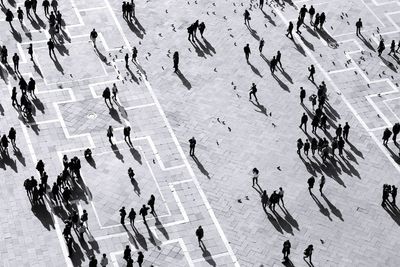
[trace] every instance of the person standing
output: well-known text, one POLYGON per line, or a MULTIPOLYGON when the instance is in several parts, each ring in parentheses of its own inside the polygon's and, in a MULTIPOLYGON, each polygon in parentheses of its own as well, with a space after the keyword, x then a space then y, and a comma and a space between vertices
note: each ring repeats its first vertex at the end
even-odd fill
POLYGON ((319 190, 322 196, 322 193, 323 195, 322 190, 325 184, 325 177, 323 174, 320 179, 319 188, 319 190))
POLYGON ((308 139, 307 138, 304 144, 304 153, 308 158, 308 153, 310 148, 310 144, 308 139))
POLYGON ((24 14, 22 9, 20 8, 22 7, 18 7, 17 12, 17 17, 20 23, 22 24, 23 22, 23 14, 24 14))
POLYGON ((392 185, 391 191, 392 199, 392 203, 395 207, 396 205, 397 189, 398 188, 394 186, 396 185, 392 185))
POLYGON ((28 53, 30 56, 30 60, 33 61, 33 45, 31 44, 30 43, 28 49, 28 53))
POLYGON ((108 100, 111 107, 113 106, 112 102, 111 101, 111 92, 109 88, 110 87, 106 87, 103 92, 102 95, 104 99, 104 101, 106 104, 108 108, 110 108, 107 102, 107 100, 108 100))
POLYGON ((319 21, 320 29, 323 29, 323 24, 325 23, 326 19, 325 13, 323 11, 320 15, 319 21))
POLYGON ((249 11, 246 9, 243 15, 244 17, 244 24, 250 28, 250 21, 251 19, 249 11))
POLYGON ((102 267, 106 267, 108 264, 108 259, 105 253, 102 255, 102 257, 100 262, 100 266, 102 267))
POLYGON ((14 53, 13 57, 12 58, 13 63, 14 67, 14 71, 17 72, 19 71, 19 61, 20 59, 17 53, 14 53))
POLYGON ((125 66, 128 70, 129 68, 129 55, 130 54, 126 53, 124 58, 125 62, 125 66))
POLYGON ((313 5, 311 5, 308 11, 308 12, 310 16, 310 25, 314 24, 313 23, 313 18, 315 13, 315 9, 314 9, 313 5))
POLYGON ((8 138, 9 138, 14 149, 16 146, 16 130, 12 127, 11 127, 8 134, 8 138))
POLYGON ((127 261, 131 258, 131 250, 129 245, 126 245, 126 247, 124 251, 123 258, 124 259, 127 261))
POLYGON ((252 100, 252 96, 254 96, 255 99, 258 104, 258 100, 256 95, 257 91, 257 87, 256 87, 255 83, 252 83, 252 85, 249 92, 249 98, 250 102, 252 100))
POLYGON ((201 35, 201 39, 202 37, 204 40, 203 34, 205 30, 206 27, 204 22, 201 22, 198 27, 199 31, 201 35))
POLYGON ((304 112, 301 118, 301 124, 299 126, 299 128, 303 129, 302 128, 302 127, 304 124, 305 132, 307 132, 307 127, 308 117, 304 112))
POLYGON ((245 57, 247 62, 249 62, 249 57, 251 53, 251 51, 249 45, 250 44, 246 44, 246 46, 244 48, 245 57))
POLYGON ((312 260, 312 255, 313 249, 313 245, 309 245, 305 250, 304 252, 304 256, 303 259, 309 258, 309 261, 311 264, 312 260))
POLYGON ((296 33, 300 35, 301 35, 300 27, 301 27, 303 23, 303 19, 302 21, 301 17, 298 17, 298 19, 296 25, 296 33))
POLYGON ((189 155, 192 157, 196 156, 194 154, 195 152, 196 140, 193 136, 190 140, 189 138, 189 144, 190 148, 189 155))
POLYGON ((139 212, 139 215, 142 215, 143 220, 144 224, 147 224, 146 217, 148 214, 148 210, 151 208, 146 207, 143 203, 143 205, 139 212))
POLYGON ((393 126, 392 130, 393 134, 392 140, 393 138, 394 143, 397 143, 397 135, 399 134, 400 130, 400 123, 396 122, 393 126))
POLYGON ((31 77, 28 83, 27 89, 33 99, 34 95, 36 97, 35 93, 36 85, 36 81, 31 77))
POLYGON ((303 100, 304 100, 306 96, 306 92, 304 88, 302 87, 300 87, 300 102, 302 106, 303 104, 303 100))
POLYGON ((378 56, 381 56, 382 52, 385 50, 385 46, 384 41, 385 40, 381 39, 378 46, 377 51, 378 49, 378 56))
POLYGON ((120 215, 120 223, 123 225, 125 225, 125 218, 127 214, 125 210, 125 209, 124 205, 119 211, 120 215))
POLYGON ((392 133, 387 127, 384 131, 382 139, 383 141, 383 145, 387 146, 388 142, 389 139, 392 133))
POLYGON ((315 182, 315 178, 312 176, 308 179, 307 184, 308 182, 308 189, 310 193, 311 195, 312 193, 311 189, 313 188, 315 182))
POLYGON ((154 215, 155 216, 156 214, 154 209, 155 201, 155 196, 152 194, 148 202, 148 206, 149 205, 151 209, 150 213, 154 215))
POLYGON ((176 74, 179 70, 179 54, 176 50, 173 55, 173 59, 174 71, 176 74))
POLYGON ((93 255, 91 255, 90 258, 89 267, 97 267, 97 264, 98 262, 95 256, 93 255))
POLYGON ((53 41, 51 39, 51 37, 47 43, 48 48, 49 52, 49 56, 52 58, 52 53, 55 57, 55 50, 54 52, 55 45, 53 41))
POLYGON ((42 3, 42 5, 44 9, 45 16, 48 16, 49 14, 49 8, 50 4, 49 0, 44 0, 42 3))
POLYGON ((348 138, 348 134, 349 134, 350 127, 348 123, 349 122, 345 122, 345 126, 343 128, 343 137, 347 142, 348 138))
POLYGON ((392 40, 390 48, 390 52, 387 54, 390 55, 393 53, 395 56, 396 52, 396 49, 395 51, 396 45, 395 40, 392 40))
POLYGON ((283 250, 282 248, 283 258, 286 262, 287 261, 290 254, 291 244, 289 240, 286 240, 283 244, 283 250))
POLYGON ((203 243, 202 239, 204 236, 204 231, 202 227, 203 226, 199 226, 195 233, 197 237, 199 246, 200 248, 202 243, 203 243))
POLYGON ((83 210, 83 214, 82 214, 80 219, 82 223, 86 225, 87 229, 88 227, 88 214, 86 210, 83 210))
POLYGON ((128 215, 129 221, 130 219, 130 223, 134 228, 134 222, 136 217, 136 213, 132 207, 128 215))
POLYGON ((279 186, 278 197, 279 197, 278 200, 278 205, 280 200, 281 204, 282 202, 282 206, 285 206, 284 203, 283 199, 284 195, 284 191, 281 186, 280 188, 279 186))
POLYGON ((132 62, 134 62, 135 63, 137 59, 137 57, 138 51, 136 47, 133 47, 132 50, 132 62))
POLYGON ((341 156, 343 156, 343 151, 345 143, 345 142, 342 137, 339 137, 339 139, 337 143, 338 143, 338 148, 340 157, 341 156))
POLYGON ((253 186, 254 188, 255 184, 259 185, 258 184, 259 170, 257 168, 253 168, 252 173, 252 178, 253 186))
POLYGON ((356 22, 355 27, 356 25, 356 36, 357 36, 361 35, 362 37, 362 35, 361 30, 363 26, 361 18, 358 18, 360 19, 356 22))
POLYGON ((300 137, 297 141, 297 152, 300 156, 301 150, 303 147, 303 143, 300 137))

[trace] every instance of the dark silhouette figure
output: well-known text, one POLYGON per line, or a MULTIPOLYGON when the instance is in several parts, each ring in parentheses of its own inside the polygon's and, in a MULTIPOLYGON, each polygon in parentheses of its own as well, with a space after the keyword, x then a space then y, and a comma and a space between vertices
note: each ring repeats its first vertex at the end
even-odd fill
POLYGON ((362 35, 361 30, 363 26, 363 24, 361 18, 358 18, 360 19, 356 22, 355 27, 356 25, 356 36, 362 35))
POLYGON ((313 188, 315 182, 315 178, 314 177, 310 177, 307 182, 308 184, 308 189, 310 193, 311 195, 312 193, 311 189, 313 188))
POLYGON ((200 248, 202 243, 203 244, 202 238, 204 237, 204 231, 202 227, 200 226, 199 226, 195 233, 197 237, 199 246, 200 248))
POLYGON ((196 142, 196 140, 193 136, 190 140, 189 138, 189 144, 190 148, 189 155, 192 157, 194 157, 196 142))
POLYGON ((249 62, 249 57, 251 53, 251 51, 249 45, 250 44, 246 44, 246 46, 244 48, 245 57, 247 62, 249 62))
POLYGON ((286 240, 283 244, 283 250, 282 248, 283 257, 284 261, 287 261, 290 254, 291 244, 289 240, 286 240))
POLYGON ((303 259, 305 260, 305 259, 309 258, 309 262, 312 263, 312 259, 313 245, 309 245, 304 251, 304 255, 303 259))
POLYGON ((382 139, 383 141, 383 145, 387 146, 388 142, 389 139, 392 133, 387 127, 384 131, 382 139))
POLYGON ((258 104, 258 100, 256 95, 257 91, 257 87, 256 87, 255 83, 252 83, 252 85, 249 91, 249 98, 250 102, 252 99, 252 97, 253 95, 255 99, 258 104))
POLYGON ((176 51, 175 53, 174 51, 173 58, 174 71, 176 74, 179 70, 179 53, 176 51))

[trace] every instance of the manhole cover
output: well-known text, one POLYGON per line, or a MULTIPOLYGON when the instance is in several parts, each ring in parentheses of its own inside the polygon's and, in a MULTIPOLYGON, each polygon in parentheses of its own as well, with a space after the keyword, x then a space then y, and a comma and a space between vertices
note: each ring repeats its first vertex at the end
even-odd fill
POLYGON ((93 119, 97 118, 97 114, 92 112, 93 113, 89 113, 87 116, 87 118, 92 119, 93 119))

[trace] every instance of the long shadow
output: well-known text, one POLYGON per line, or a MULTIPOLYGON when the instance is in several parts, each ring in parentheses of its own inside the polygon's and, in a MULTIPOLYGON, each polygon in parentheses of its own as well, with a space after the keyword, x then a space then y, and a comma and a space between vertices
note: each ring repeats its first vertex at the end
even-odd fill
POLYGON ((139 84, 139 82, 138 78, 137 78, 129 67, 129 66, 127 67, 128 73, 131 77, 134 82, 138 84, 139 84))
POLYGON ((26 161, 24 157, 19 148, 15 147, 14 150, 14 154, 20 163, 25 167, 26 165, 26 161))
POLYGON ((127 20, 127 24, 129 28, 138 38, 143 39, 144 36, 140 30, 135 25, 132 21, 127 20))
POLYGON ((317 31, 320 36, 327 42, 328 46, 335 49, 339 47, 339 45, 337 41, 327 32, 323 29, 321 29, 317 28, 317 31))
POLYGON ((206 47, 206 49, 207 49, 213 53, 216 54, 216 51, 214 47, 208 42, 206 38, 203 37, 202 39, 206 47))
POLYGON ((284 90, 288 92, 290 92, 290 90, 288 86, 283 82, 274 74, 272 74, 273 78, 277 81, 280 87, 284 90))
POLYGON ((36 14, 35 15, 36 19, 40 27, 43 27, 41 28, 46 29, 46 25, 42 19, 36 14))
POLYGON ((133 17, 134 21, 138 28, 139 29, 144 33, 142 34, 146 34, 146 30, 145 29, 141 24, 137 18, 138 17, 133 17))
POLYGON ((167 240, 169 240, 169 235, 168 233, 158 218, 159 217, 155 217, 155 225, 158 230, 162 233, 167 240))
POLYGON ((315 51, 313 44, 309 42, 301 35, 300 36, 300 37, 303 42, 310 50, 315 51))
POLYGON ((74 240, 73 243, 73 254, 70 258, 73 264, 73 266, 82 266, 82 264, 85 260, 85 257, 79 245, 74 240))
POLYGON ((368 40, 367 41, 363 35, 360 35, 359 38, 365 45, 366 47, 374 52, 376 52, 375 48, 374 48, 368 40))
POLYGON ((255 38, 258 42, 260 39, 260 38, 258 34, 257 35, 257 31, 251 28, 246 24, 247 27, 249 31, 253 38, 255 38))
POLYGON ((149 224, 145 224, 146 228, 148 232, 149 237, 149 241, 156 247, 159 249, 157 250, 161 250, 160 244, 162 244, 162 242, 155 237, 148 225, 149 224))
POLYGON ((396 66, 391 62, 387 60, 383 57, 382 56, 380 57, 384 64, 394 72, 397 73, 396 66))
POLYGON ((29 20, 32 26, 35 30, 40 30, 41 26, 32 18, 34 17, 29 17, 31 16, 27 17, 29 20))
POLYGON ((306 53, 305 52, 305 51, 300 44, 296 43, 297 42, 293 39, 295 38, 291 39, 295 46, 296 50, 297 50, 305 57, 307 57, 306 53))
POLYGON ((60 43, 59 43, 55 45, 55 47, 58 51, 61 56, 67 55, 68 57, 69 55, 69 51, 66 47, 66 46, 60 43))
POLYGON ((57 70, 63 75, 66 75, 64 74, 64 70, 63 68, 59 62, 56 56, 55 55, 54 53, 53 56, 54 54, 54 59, 52 56, 51 58, 53 61, 57 70))
POLYGON ((321 167, 322 170, 326 175, 334 180, 339 184, 346 188, 346 186, 342 179, 339 177, 337 169, 338 170, 339 168, 335 165, 335 159, 334 159, 330 161, 332 165, 328 165, 328 161, 326 161, 326 164, 322 164, 321 167))
POLYGON ((264 209, 264 210, 267 215, 267 217, 268 219, 275 228, 276 230, 282 234, 283 234, 282 228, 281 227, 277 220, 269 213, 268 213, 266 209, 264 209))
POLYGON ((44 78, 44 77, 39 67, 36 63, 35 60, 32 60, 35 72, 39 74, 38 75, 42 78, 44 78))
POLYGON ((22 37, 20 33, 13 28, 15 27, 11 27, 12 32, 11 30, 11 32, 15 40, 19 43, 23 42, 22 41, 22 37))
POLYGON ((195 50, 195 51, 199 57, 201 57, 206 58, 205 54, 199 47, 196 43, 197 42, 190 41, 190 42, 195 50))
POLYGON ((43 226, 49 231, 52 229, 55 229, 54 223, 50 213, 48 211, 45 205, 44 204, 40 204, 38 205, 33 205, 31 209, 31 210, 35 216, 39 219, 43 226))
POLYGON ((111 145, 111 147, 117 159, 122 160, 120 161, 124 162, 124 158, 122 154, 120 153, 117 145, 116 144, 112 144, 114 145, 111 145))
POLYGON ((136 150, 133 146, 132 148, 131 146, 130 151, 135 160, 141 165, 142 165, 142 161, 141 156, 138 150, 136 150))
POLYGON ((12 7, 16 7, 16 1, 14 0, 8 0, 8 2, 12 7))
POLYGON ((198 45, 201 50, 206 54, 210 56, 213 56, 213 54, 207 49, 205 45, 204 45, 199 41, 200 40, 196 38, 197 42, 198 45))
POLYGON ((352 161, 358 165, 359 165, 358 161, 357 160, 351 152, 347 150, 344 150, 344 153, 348 156, 346 156, 348 160, 352 161))
POLYGON ((24 32, 26 37, 30 40, 32 40, 32 35, 29 30, 29 29, 24 26, 24 24, 21 24, 21 27, 24 32))
POLYGON ((119 123, 122 124, 122 122, 118 113, 117 110, 112 107, 109 109, 109 113, 112 118, 119 123))
POLYGON ((269 23, 276 27, 276 23, 275 22, 272 18, 272 17, 267 14, 263 9, 262 11, 263 13, 265 18, 267 19, 269 23))
POLYGON ((212 257, 211 253, 208 251, 204 245, 204 244, 201 246, 202 254, 203 257, 207 263, 214 267, 217 266, 217 265, 213 258, 212 257))
POLYGON ((311 163, 307 162, 301 155, 300 153, 300 158, 305 166, 307 170, 312 176, 316 176, 316 174, 315 170, 312 166, 311 163))
POLYGON ((45 109, 44 104, 39 100, 41 99, 35 98, 33 99, 32 100, 32 101, 36 108, 43 114, 45 113, 45 109))
POLYGON ((10 158, 8 154, 7 154, 3 151, 1 152, 2 158, 0 160, 3 164, 10 167, 14 172, 18 173, 17 165, 16 164, 16 160, 14 160, 11 158, 10 158))
POLYGON ((341 221, 344 221, 343 217, 339 209, 335 208, 337 207, 335 206, 326 198, 325 194, 322 194, 322 197, 328 205, 328 206, 332 213, 333 214, 338 217, 341 221))
POLYGON ((257 68, 249 62, 248 63, 248 64, 251 68, 254 73, 258 76, 262 78, 264 76, 262 76, 257 68))
POLYGON ((286 260, 281 263, 286 267, 295 267, 295 266, 291 260, 289 259, 286 260))
POLYGON ((9 81, 8 77, 8 73, 6 69, 4 69, 0 64, 0 76, 3 81, 7 84, 9 81))
POLYGON ((304 25, 306 29, 308 33, 309 33, 313 36, 319 39, 320 39, 319 35, 312 29, 306 24, 303 24, 303 27, 304 25))
POLYGON ((321 213, 326 216, 327 216, 330 221, 332 221, 331 216, 330 218, 330 213, 328 209, 324 207, 317 197, 313 194, 311 194, 312 198, 315 202, 319 208, 321 213))
POLYGON ((397 206, 392 206, 392 204, 387 204, 384 208, 386 211, 396 223, 400 226, 400 212, 397 206))
POLYGON ((131 244, 133 244, 136 249, 139 249, 139 247, 134 237, 131 233, 124 224, 124 228, 128 235, 128 240, 129 240, 131 244))
POLYGON ((393 151, 388 145, 387 147, 386 147, 389 152, 390 152, 391 156, 396 163, 399 164, 400 164, 400 159, 399 155, 394 152, 393 151))
POLYGON ((362 158, 363 160, 364 158, 362 152, 357 149, 351 142, 347 141, 346 143, 350 146, 350 148, 357 156, 362 158))
POLYGON ((87 158, 86 159, 86 160, 90 166, 92 166, 95 170, 96 168, 96 163, 93 157, 94 156, 87 158))
POLYGON ((273 213, 275 216, 279 224, 283 230, 292 235, 294 235, 293 230, 293 229, 289 223, 280 216, 278 212, 274 211, 273 212, 273 213))
POLYGON ((208 172, 201 163, 196 156, 192 156, 192 157, 198 168, 204 176, 205 175, 208 179, 212 179, 211 178, 208 172))
POLYGON ((293 81, 290 75, 283 69, 282 68, 281 72, 286 79, 292 84, 293 84, 293 81))
POLYGON ((135 181, 137 180, 133 178, 132 180, 131 178, 131 182, 134 188, 134 191, 139 197, 141 193, 140 188, 137 181, 135 181))
POLYGON ((4 115, 4 111, 5 111, 3 106, 0 104, 0 113, 3 117, 4 115))
POLYGON ((260 104, 261 103, 256 103, 252 101, 250 102, 260 110, 254 110, 257 112, 263 114, 268 117, 267 110, 264 105, 260 104))
POLYGON ((146 240, 144 236, 137 231, 133 231, 135 232, 136 239, 140 246, 146 251, 148 250, 148 248, 146 240))
POLYGON ((283 211, 285 216, 284 219, 298 231, 300 231, 298 222, 295 220, 287 210, 285 207, 281 207, 282 211, 283 211))
POLYGON ((63 207, 62 205, 58 205, 53 207, 53 213, 63 221, 66 221, 64 220, 68 219, 69 214, 68 213, 63 207))
POLYGON ((180 79, 185 87, 186 87, 189 91, 192 87, 191 83, 187 80, 180 70, 179 69, 176 73, 177 75, 180 79))
MULTIPOLYGON (((357 178, 361 179, 361 178, 360 174, 348 160, 344 158, 345 159, 343 159, 349 170, 351 174, 355 175, 357 178)), ((346 150, 345 151, 346 153, 346 150)))

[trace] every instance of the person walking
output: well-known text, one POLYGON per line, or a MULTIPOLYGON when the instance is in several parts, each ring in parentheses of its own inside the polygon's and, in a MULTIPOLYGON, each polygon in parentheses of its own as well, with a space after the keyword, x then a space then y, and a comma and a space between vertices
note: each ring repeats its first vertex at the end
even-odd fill
POLYGON ((387 127, 384 131, 382 139, 383 141, 383 145, 387 146, 388 142, 389 139, 392 133, 387 127))
POLYGON ((32 42, 30 45, 29 43, 28 52, 29 56, 30 54, 30 60, 33 61, 33 47, 32 42))
POLYGON ((137 59, 138 51, 136 47, 133 47, 132 50, 132 57, 131 61, 134 63, 136 63, 137 59))
POLYGON ((34 95, 36 97, 35 91, 36 87, 36 81, 31 77, 28 83, 27 89, 33 99, 34 95))
POLYGON ((154 211, 155 200, 155 196, 152 194, 147 204, 149 205, 151 209, 150 213, 154 215, 155 216, 156 216, 155 209, 154 211))
POLYGON ((308 139, 307 138, 304 144, 304 153, 308 158, 308 153, 310 148, 310 144, 308 139))
POLYGON ((339 152, 340 157, 341 156, 343 156, 343 151, 345 143, 345 142, 342 137, 339 137, 339 139, 337 143, 339 152))
POLYGON ((129 245, 126 245, 125 250, 124 248, 123 259, 125 259, 127 262, 131 257, 131 250, 129 245))
POLYGON ((130 136, 131 128, 130 126, 126 126, 126 128, 125 126, 123 131, 124 135, 124 139, 126 143, 127 142, 130 145, 132 146, 132 142, 130 136))
POLYGON ((378 56, 380 57, 382 53, 385 49, 385 46, 384 41, 385 40, 381 39, 378 46, 377 51, 378 49, 378 56))
POLYGON ((259 0, 259 7, 262 11, 263 8, 264 2, 264 0, 259 0))
POLYGON ((395 55, 396 55, 396 51, 395 48, 396 50, 396 45, 395 40, 392 40, 390 47, 390 52, 387 54, 390 55, 393 53, 395 55))
POLYGON ((308 182, 308 189, 310 193, 311 195, 312 193, 311 189, 313 188, 315 182, 315 178, 312 176, 308 179, 307 184, 308 182))
POLYGON ((14 16, 10 9, 7 9, 6 14, 6 18, 4 19, 8 22, 9 22, 11 28, 13 29, 12 23, 14 16))
POLYGON ((301 124, 299 126, 299 128, 303 129, 302 128, 302 127, 304 124, 305 132, 307 132, 307 127, 308 117, 304 112, 301 118, 301 124))
POLYGON ((392 140, 393 140, 396 145, 397 143, 397 135, 399 134, 400 130, 400 123, 396 122, 393 126, 392 129, 393 135, 392 140))
POLYGON ((308 79, 312 81, 314 84, 314 79, 315 69, 314 65, 312 65, 308 68, 309 74, 308 79))
POLYGON ((173 59, 174 71, 176 74, 179 70, 179 54, 176 50, 173 55, 173 59))
POLYGON ((19 61, 20 59, 17 53, 14 53, 13 57, 12 58, 14 69, 15 72, 18 72, 19 70, 19 61))
POLYGON ((90 38, 93 43, 94 47, 95 49, 96 47, 96 40, 98 36, 98 34, 95 29, 93 29, 90 34, 90 38))
POLYGON ((92 255, 90 256, 89 267, 97 267, 97 264, 98 262, 95 256, 96 255, 92 255))
POLYGON ((308 12, 310 16, 310 25, 313 25, 313 19, 315 12, 315 7, 314 9, 313 5, 311 5, 308 11, 308 12))
POLYGON ((249 11, 246 9, 244 12, 243 17, 244 15, 244 24, 250 28, 250 21, 251 19, 249 11))
POLYGON ((325 181, 325 177, 326 176, 322 175, 319 182, 319 190, 322 196, 323 193, 322 192, 323 186, 324 188, 325 183, 326 179, 325 181))
POLYGON ((264 190, 261 197, 262 206, 264 210, 266 210, 266 206, 267 206, 269 198, 268 200, 268 197, 267 192, 268 191, 264 190))
POLYGON ((343 137, 345 141, 348 141, 348 136, 350 128, 350 127, 348 123, 349 122, 345 122, 345 124, 343 128, 343 137))
POLYGON ((296 25, 296 33, 300 35, 301 35, 300 27, 301 27, 303 23, 303 19, 302 21, 301 17, 298 17, 298 19, 296 25))
POLYGON ((137 262, 139 266, 139 267, 143 267, 142 266, 144 260, 144 256, 142 252, 140 251, 139 250, 138 255, 137 262))
POLYGON ((249 91, 249 98, 250 102, 252 100, 252 96, 254 96, 255 99, 258 104, 258 100, 256 95, 257 91, 257 88, 255 83, 252 83, 252 85, 249 91))
POLYGON ((358 18, 360 19, 356 22, 355 27, 356 25, 356 36, 362 36, 361 30, 363 26, 363 24, 361 18, 358 18))
POLYGON ((9 138, 13 147, 14 148, 18 147, 16 145, 16 130, 12 127, 11 127, 8 134, 8 138, 9 138))
POLYGON ((290 21, 287 29, 287 33, 286 36, 293 40, 293 37, 292 32, 294 27, 293 22, 290 21), (290 38, 289 36, 290 34, 290 38))
POLYGON ((111 125, 110 125, 107 131, 107 136, 109 141, 112 146, 114 145, 112 141, 113 133, 113 129, 111 125))
POLYGON ((88 214, 86 210, 83 210, 83 212, 80 219, 82 223, 86 225, 87 229, 88 227, 88 214))
POLYGON ((323 29, 323 25, 326 21, 326 16, 324 12, 323 12, 320 14, 319 23, 321 31, 323 29))
POLYGON ((203 226, 199 226, 195 233, 197 237, 199 246, 200 248, 202 243, 204 245, 203 241, 202 240, 203 236, 204 238, 204 231, 202 227, 203 226))
POLYGON ((100 265, 101 267, 105 267, 107 266, 109 262, 106 254, 104 253, 102 256, 100 263, 100 265))
POLYGON ((143 220, 144 224, 147 224, 146 217, 148 214, 148 210, 151 208, 145 207, 147 206, 143 204, 143 205, 139 212, 139 215, 142 215, 143 220))
POLYGON ((396 185, 392 185, 391 191, 392 199, 392 203, 395 207, 396 205, 397 189, 398 188, 394 186, 396 185))
POLYGON ((251 51, 249 45, 250 44, 246 44, 246 46, 244 48, 245 57, 247 62, 249 62, 249 57, 251 53, 251 51))
POLYGON ((127 214, 124 206, 119 210, 120 216, 120 223, 123 225, 125 225, 125 218, 127 214))
POLYGON ((312 260, 312 255, 313 249, 313 245, 309 245, 305 250, 304 252, 304 256, 303 259, 305 259, 309 258, 309 261, 311 264, 312 260))
POLYGON ((255 184, 259 185, 258 184, 259 170, 257 168, 253 168, 252 173, 252 179, 253 185, 252 185, 254 188, 255 184))
POLYGON ((108 108, 113 107, 113 105, 111 99, 111 92, 109 87, 106 87, 103 91, 102 96, 104 99, 104 101, 108 108), (109 104, 107 102, 108 99, 109 104), (110 104, 110 106, 108 105, 110 104))
POLYGON ((283 250, 282 248, 283 257, 284 261, 287 261, 290 254, 291 244, 289 240, 286 240, 283 244, 283 250))
POLYGON ((189 145, 190 147, 189 154, 192 158, 193 157, 195 156, 194 152, 195 154, 196 140, 193 136, 190 140, 189 138, 189 145))
POLYGON ((115 83, 114 82, 111 90, 112 94, 112 99, 118 106, 118 98, 117 100, 118 89, 115 83))
POLYGON ((282 69, 283 71, 283 69, 281 61, 281 52, 279 51, 277 51, 276 60, 276 66, 279 62, 280 69, 282 69))
POLYGON ((130 223, 134 228, 134 222, 136 217, 136 213, 132 207, 128 215, 129 221, 130 219, 130 223))
POLYGON ((285 206, 284 203, 283 199, 284 195, 284 191, 281 186, 280 188, 279 186, 278 197, 278 205, 280 200, 281 204, 282 202, 282 206, 285 206))
POLYGON ((390 185, 384 184, 383 187, 382 201, 381 206, 385 208, 388 201, 389 196, 391 189, 390 185))
POLYGON ((44 0, 42 3, 42 5, 44 9, 45 16, 48 16, 49 14, 49 10, 50 4, 49 0, 44 0))
POLYGON ((314 157, 315 153, 315 152, 318 148, 318 142, 316 138, 314 136, 311 141, 311 148, 312 154, 314 157))
POLYGON ((297 152, 300 156, 301 153, 301 149, 303 148, 303 143, 300 137, 297 141, 297 152))
POLYGON ((48 42, 47 43, 48 48, 49 52, 49 55, 52 59, 52 53, 55 57, 55 50, 54 52, 55 45, 51 38, 50 38, 48 42))
POLYGON ((262 53, 262 52, 264 45, 265 42, 263 38, 262 38, 259 43, 259 51, 261 55, 262 53))
POLYGON ((24 13, 22 9, 20 8, 22 7, 18 7, 17 12, 17 17, 21 25, 23 22, 23 17, 24 13))

